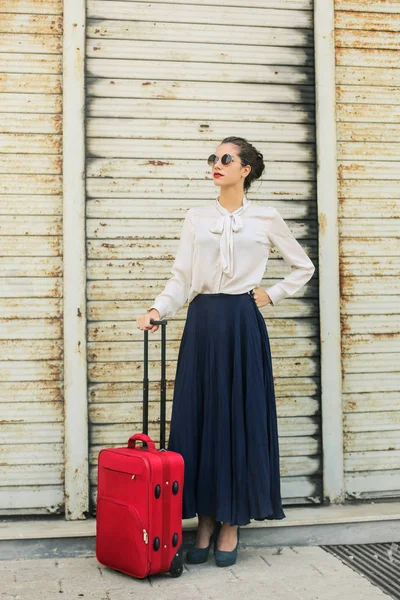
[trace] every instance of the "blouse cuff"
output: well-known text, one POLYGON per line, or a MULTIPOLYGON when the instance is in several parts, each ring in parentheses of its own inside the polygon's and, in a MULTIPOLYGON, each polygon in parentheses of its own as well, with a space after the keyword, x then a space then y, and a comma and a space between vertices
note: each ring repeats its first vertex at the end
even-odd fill
POLYGON ((166 314, 167 312, 167 308, 162 301, 163 300, 157 300, 159 301, 155 301, 153 305, 149 308, 148 308, 147 312, 151 311, 151 309, 157 309, 160 315, 160 320, 162 320, 166 314))
POLYGON ((285 293, 282 290, 279 284, 275 284, 275 285, 269 288, 265 289, 266 292, 269 296, 271 300, 271 305, 274 306, 281 300, 285 297, 285 293))

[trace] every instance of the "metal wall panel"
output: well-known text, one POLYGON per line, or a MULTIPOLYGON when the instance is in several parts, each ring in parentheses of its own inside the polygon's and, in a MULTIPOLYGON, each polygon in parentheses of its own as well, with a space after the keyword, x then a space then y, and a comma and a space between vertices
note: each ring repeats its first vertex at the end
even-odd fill
POLYGON ((399 55, 400 2, 391 2, 336 0, 336 54, 338 179, 340 202, 340 222, 341 310, 342 332, 345 490, 348 499, 400 497, 400 374, 399 369, 400 347, 400 239, 400 198, 398 141, 400 132, 399 55))
MULTIPOLYGON (((97 454, 102 447, 125 444, 131 433, 142 429, 142 368, 143 334, 135 328, 135 316, 145 311, 169 278, 186 208, 214 201, 216 193, 205 159, 227 134, 246 137, 264 153, 267 173, 261 184, 257 181, 248 196, 254 201, 277 206, 312 259, 317 264, 317 222, 315 188, 315 131, 312 3, 308 0, 252 0, 246 4, 233 0, 228 7, 218 6, 218 24, 209 8, 193 1, 158 2, 110 1, 88 0, 87 36, 87 272, 91 498, 95 501, 97 454)), ((318 285, 315 277, 296 297, 268 310, 268 326, 274 363, 281 449, 282 488, 285 503, 317 503, 321 501, 321 460, 319 363, 318 285)), ((187 305, 168 323, 167 418, 170 414, 178 350, 187 309, 187 305)), ((159 339, 156 333, 150 340, 150 432, 158 442, 159 339)), ((290 271, 274 249, 262 284, 266 287, 290 271)))
POLYGON ((62 0, 3 0, 0 7, 0 248, 1 257, 0 282, 0 515, 61 512, 64 504, 64 468, 62 303, 61 140, 61 98, 62 0))

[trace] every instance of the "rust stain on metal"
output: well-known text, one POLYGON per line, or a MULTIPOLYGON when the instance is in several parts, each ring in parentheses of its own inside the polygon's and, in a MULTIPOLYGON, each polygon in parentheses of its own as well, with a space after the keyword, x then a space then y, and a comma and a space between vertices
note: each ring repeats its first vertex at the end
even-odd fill
POLYGON ((167 99, 172 100, 170 99, 176 100, 177 98, 177 96, 171 93, 169 94, 158 94, 154 97, 162 99, 167 99))
MULTIPOLYGON (((61 141, 60 137, 49 135, 47 138, 48 145, 57 151, 60 152, 61 148, 61 141)), ((62 164, 62 163, 63 162, 59 163, 62 164)))
POLYGON ((364 173, 366 170, 366 166, 355 162, 348 165, 339 165, 339 174, 343 174, 347 172, 359 172, 364 173))
MULTIPOLYGON (((286 196, 287 194, 287 192, 285 191, 276 191, 278 192, 274 192, 274 196, 286 196)), ((293 197, 297 195, 298 196, 302 195, 299 193, 294 192, 290 195, 293 197)), ((188 184, 188 188, 189 186, 191 184, 188 184)))
POLYGON ((97 51, 101 49, 100 47, 94 46, 93 49, 93 51, 97 51))
POLYGON ((77 315, 78 317, 82 317, 82 314, 80 309, 78 306, 77 311, 77 315))
POLYGON ((151 85, 151 82, 149 81, 145 82, 142 82, 143 87, 145 85, 148 86, 146 85, 151 85))
POLYGON ((391 333, 380 333, 374 334, 374 339, 397 339, 398 337, 398 333, 394 332, 389 332, 391 333))
POLYGON ((62 115, 58 114, 54 116, 54 123, 57 133, 61 133, 62 131, 62 115))
POLYGON ((162 166, 171 164, 170 162, 158 160, 150 160, 146 162, 148 163, 146 164, 150 164, 156 166, 162 166))
POLYGON ((351 328, 349 324, 348 325, 348 320, 346 316, 342 316, 341 321, 341 331, 342 335, 347 334, 351 332, 351 328))
POLYGON ((327 225, 327 219, 325 214, 324 213, 320 213, 319 216, 319 225, 321 234, 325 234, 327 225))
POLYGON ((79 47, 77 49, 76 47, 75 66, 76 72, 80 73, 81 72, 82 62, 83 60, 81 51, 79 47))

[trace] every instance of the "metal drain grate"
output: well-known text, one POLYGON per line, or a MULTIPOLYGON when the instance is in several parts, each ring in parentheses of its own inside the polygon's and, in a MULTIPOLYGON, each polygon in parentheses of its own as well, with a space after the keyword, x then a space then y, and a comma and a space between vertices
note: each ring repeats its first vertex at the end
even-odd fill
POLYGON ((400 542, 396 543, 361 544, 321 546, 321 548, 337 557, 344 563, 352 568, 357 572, 363 575, 372 583, 396 600, 400 600, 400 542))

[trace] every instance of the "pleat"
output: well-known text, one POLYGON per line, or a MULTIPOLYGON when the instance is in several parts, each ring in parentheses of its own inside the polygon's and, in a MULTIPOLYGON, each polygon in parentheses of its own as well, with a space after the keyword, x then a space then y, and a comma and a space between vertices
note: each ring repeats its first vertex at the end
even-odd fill
POLYGON ((185 463, 185 476, 183 496, 183 518, 192 518, 197 514, 214 516, 220 521, 228 522, 232 525, 246 525, 253 519, 285 519, 281 498, 277 420, 270 346, 265 322, 253 298, 248 294, 233 295, 223 294, 199 294, 190 304, 179 350, 176 374, 168 449, 182 453, 185 463))

